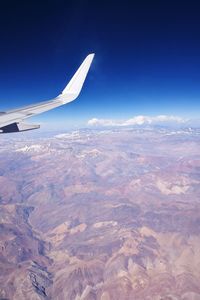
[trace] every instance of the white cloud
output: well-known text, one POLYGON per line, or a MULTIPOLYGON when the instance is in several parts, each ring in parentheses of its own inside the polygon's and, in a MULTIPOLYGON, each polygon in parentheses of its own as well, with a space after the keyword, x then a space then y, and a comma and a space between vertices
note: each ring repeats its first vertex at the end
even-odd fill
POLYGON ((110 126, 108 127, 117 126, 121 126, 140 125, 151 124, 170 123, 184 123, 188 121, 188 120, 182 118, 177 116, 160 115, 152 117, 150 116, 145 116, 139 115, 141 116, 136 116, 130 119, 122 121, 122 120, 103 119, 93 118, 88 121, 88 125, 93 126, 110 126))

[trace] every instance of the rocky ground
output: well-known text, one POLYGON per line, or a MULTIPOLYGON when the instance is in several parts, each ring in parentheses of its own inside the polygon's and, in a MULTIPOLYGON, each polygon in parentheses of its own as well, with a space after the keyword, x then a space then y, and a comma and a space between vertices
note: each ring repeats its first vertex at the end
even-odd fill
POLYGON ((34 138, 30 135, 0 135, 0 300, 13 299, 98 300, 130 300, 135 299, 162 300, 168 299, 200 300, 200 131, 189 129, 174 131, 160 128, 156 129, 85 130, 34 138))

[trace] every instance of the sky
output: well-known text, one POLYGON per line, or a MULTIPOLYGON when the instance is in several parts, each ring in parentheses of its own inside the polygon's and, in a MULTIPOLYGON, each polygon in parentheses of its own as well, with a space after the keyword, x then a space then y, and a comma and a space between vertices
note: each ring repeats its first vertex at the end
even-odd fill
POLYGON ((200 110, 200 5, 199 1, 153 1, 108 1, 69 1, 65 0, 22 1, 0 1, 0 98, 1 111, 35 103, 53 98, 60 93, 87 54, 95 51, 95 58, 80 96, 77 100, 67 105, 33 118, 34 122, 43 124, 43 128, 61 128, 85 126, 91 120, 128 120, 140 116, 149 116, 155 118, 160 115, 176 116, 187 119, 198 119, 200 110))

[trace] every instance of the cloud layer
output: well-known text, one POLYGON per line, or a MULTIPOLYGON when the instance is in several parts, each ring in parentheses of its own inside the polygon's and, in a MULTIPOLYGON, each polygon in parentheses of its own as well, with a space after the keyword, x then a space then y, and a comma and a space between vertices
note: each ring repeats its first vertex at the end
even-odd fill
POLYGON ((179 123, 179 124, 187 122, 188 120, 182 118, 177 116, 160 115, 152 117, 150 116, 145 116, 139 115, 141 116, 136 116, 130 119, 122 121, 118 120, 107 119, 103 119, 93 118, 88 121, 88 125, 93 126, 106 126, 110 127, 115 126, 123 126, 142 125, 154 124, 167 123, 179 123))

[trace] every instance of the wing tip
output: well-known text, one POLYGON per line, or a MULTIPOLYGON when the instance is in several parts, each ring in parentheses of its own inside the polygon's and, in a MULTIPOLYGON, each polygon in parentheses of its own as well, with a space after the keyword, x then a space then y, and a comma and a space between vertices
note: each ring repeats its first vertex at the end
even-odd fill
POLYGON ((85 80, 88 72, 92 63, 95 53, 90 53, 90 54, 86 56, 86 57, 74 75, 69 82, 65 88, 59 96, 63 96, 67 94, 74 94, 74 96, 75 96, 73 100, 78 96, 81 90, 85 80))
POLYGON ((84 64, 84 62, 89 64, 90 66, 94 58, 95 54, 96 53, 91 53, 89 54, 88 54, 83 62, 84 64))
POLYGON ((94 58, 95 54, 96 53, 91 53, 87 56, 93 58, 94 58))

